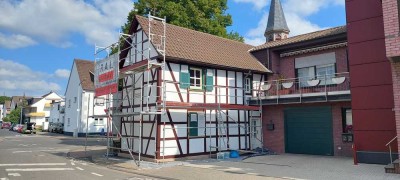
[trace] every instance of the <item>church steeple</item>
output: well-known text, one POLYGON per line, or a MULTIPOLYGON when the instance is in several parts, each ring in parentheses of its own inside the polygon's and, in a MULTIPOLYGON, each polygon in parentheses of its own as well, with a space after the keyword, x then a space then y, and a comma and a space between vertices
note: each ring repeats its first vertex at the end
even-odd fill
POLYGON ((271 2, 267 27, 264 34, 267 42, 272 41, 280 40, 282 39, 286 39, 288 36, 290 31, 287 24, 283 10, 280 0, 272 0, 271 2))

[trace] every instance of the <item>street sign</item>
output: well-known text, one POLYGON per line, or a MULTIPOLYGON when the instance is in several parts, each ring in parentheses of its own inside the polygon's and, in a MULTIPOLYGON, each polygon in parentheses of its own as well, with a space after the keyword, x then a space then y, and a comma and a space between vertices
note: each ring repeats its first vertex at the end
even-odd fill
POLYGON ((118 54, 116 53, 102 60, 96 62, 95 65, 95 94, 96 96, 100 96, 114 93, 118 92, 118 81, 119 61, 118 54))

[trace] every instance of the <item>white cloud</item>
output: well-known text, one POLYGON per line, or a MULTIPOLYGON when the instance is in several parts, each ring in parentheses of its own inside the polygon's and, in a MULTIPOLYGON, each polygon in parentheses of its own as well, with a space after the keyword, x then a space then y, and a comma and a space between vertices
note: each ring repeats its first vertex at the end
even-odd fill
POLYGON ((52 90, 55 91, 60 91, 61 89, 60 85, 55 82, 51 80, 52 75, 39 71, 35 71, 24 65, 13 61, 0 59, 0 90, 1 94, 5 93, 7 95, 20 95, 24 93, 31 96, 42 95, 52 90))
POLYGON ((9 36, 6 35, 0 32, 0 47, 8 48, 10 49, 14 49, 26 47, 37 44, 36 43, 33 39, 30 38, 30 37, 19 34, 13 34, 9 36))
POLYGON ((270 0, 233 0, 234 2, 239 3, 249 3, 253 4, 253 5, 255 9, 260 10, 264 8, 270 0))
POLYGON ((63 78, 69 78, 70 72, 69 70, 65 69, 57 69, 54 74, 55 74, 56 77, 63 78))
POLYGON ((71 46, 70 38, 72 34, 79 34, 83 35, 89 44, 107 45, 116 41, 118 37, 117 33, 120 26, 124 24, 129 11, 133 8, 133 4, 131 0, 93 0, 89 2, 82 0, 23 0, 19 1, 7 0, 2 0, 0 3, 0 17, 8 17, 0 19, 0 28, 4 31, 13 32, 55 45, 62 47, 67 47, 71 46))
MULTIPOLYGON (((345 0, 301 0, 303 1, 295 0, 287 0, 281 2, 284 10, 288 26, 291 31, 289 36, 294 36, 311 32, 321 30, 328 27, 322 27, 308 20, 308 17, 315 14, 319 12, 324 8, 334 5, 339 5, 344 6, 345 0)), ((268 19, 268 15, 269 7, 264 13, 258 23, 257 27, 251 29, 246 33, 245 38, 245 42, 256 46, 265 43, 265 39, 264 35, 265 29, 267 25, 268 19)), ((256 7, 256 1, 248 0, 235 0, 235 2, 242 2, 253 3, 256 7)), ((268 0, 268 4, 270 1, 268 0)))

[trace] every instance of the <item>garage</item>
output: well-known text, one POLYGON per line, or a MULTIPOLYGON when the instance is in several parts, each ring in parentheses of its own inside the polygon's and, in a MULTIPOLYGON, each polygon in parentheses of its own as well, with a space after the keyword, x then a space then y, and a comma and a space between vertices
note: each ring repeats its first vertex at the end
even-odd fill
POLYGON ((300 108, 288 108, 284 110, 285 122, 285 149, 286 153, 302 154, 319 155, 324 155, 333 156, 333 147, 332 118, 332 114, 331 107, 304 107, 300 108))

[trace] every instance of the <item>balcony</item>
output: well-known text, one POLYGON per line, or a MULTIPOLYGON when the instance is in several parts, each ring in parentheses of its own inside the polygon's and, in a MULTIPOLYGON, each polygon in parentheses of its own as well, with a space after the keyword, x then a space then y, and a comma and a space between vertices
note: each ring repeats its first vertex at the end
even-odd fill
POLYGON ((273 80, 274 81, 263 82, 261 85, 256 83, 254 88, 259 90, 253 91, 253 96, 248 103, 251 105, 259 105, 260 103, 264 105, 285 104, 326 102, 345 101, 351 101, 350 84, 350 77, 348 72, 344 73, 340 73, 329 75, 310 77, 297 78, 273 80))
POLYGON ((27 114, 26 113, 26 117, 45 117, 45 112, 32 112, 27 114))

